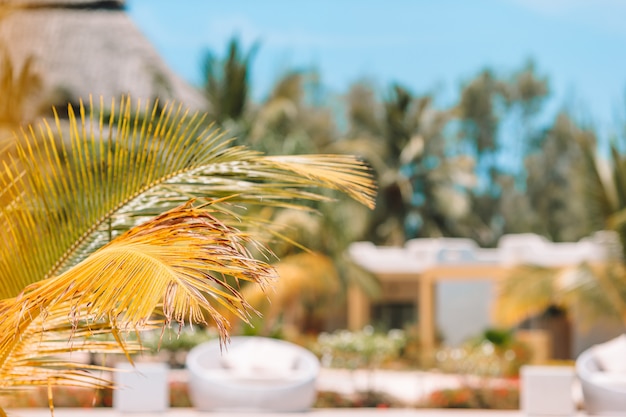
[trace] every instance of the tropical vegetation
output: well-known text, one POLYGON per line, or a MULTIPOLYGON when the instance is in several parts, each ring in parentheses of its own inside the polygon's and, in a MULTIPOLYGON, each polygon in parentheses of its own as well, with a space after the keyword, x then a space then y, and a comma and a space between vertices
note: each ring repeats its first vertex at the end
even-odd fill
POLYGON ((68 121, 59 117, 20 129, 13 138, 14 147, 3 154, 0 176, 0 227, 4 232, 0 247, 0 309, 4 316, 0 341, 0 390, 4 393, 27 387, 68 385, 106 387, 110 383, 91 371, 102 369, 100 364, 81 364, 62 353, 86 351, 130 354, 142 350, 140 338, 127 336, 155 327, 213 322, 226 341, 230 324, 224 317, 223 310, 247 321, 253 312, 239 290, 246 282, 269 289, 278 276, 270 263, 274 256, 268 245, 282 234, 269 219, 255 215, 260 208, 313 210, 301 202, 331 201, 331 197, 319 191, 320 187, 343 192, 372 208, 375 187, 367 166, 354 157, 330 155, 269 156, 234 144, 219 130, 205 123, 201 114, 189 114, 184 105, 134 102, 126 98, 110 104, 111 111, 105 115, 103 101, 68 108, 68 121))
POLYGON ((584 191, 586 207, 590 214, 587 219, 595 230, 606 230, 596 235, 596 241, 601 241, 607 256, 606 261, 599 263, 584 263, 556 268, 551 268, 532 265, 522 265, 515 268, 501 286, 497 312, 503 323, 513 324, 530 315, 537 315, 552 307, 559 308, 576 314, 579 321, 588 328, 599 318, 608 318, 626 325, 626 232, 624 211, 626 207, 625 191, 626 179, 626 159, 619 152, 616 143, 611 146, 610 160, 600 158, 594 142, 581 140, 579 151, 583 169, 587 174, 584 179, 584 191))
MULTIPOLYGON (((313 71, 291 71, 279 79, 264 101, 256 102, 248 96, 249 80, 244 77, 229 77, 241 83, 236 86, 223 82, 223 86, 246 103, 245 109, 223 123, 243 135, 252 146, 275 155, 292 151, 358 154, 372 166, 379 186, 375 211, 368 213, 349 206, 351 215, 345 215, 343 203, 322 218, 302 216, 290 221, 302 236, 316 236, 311 246, 332 261, 338 272, 324 272, 325 276, 337 274, 344 289, 350 283, 360 283, 372 295, 377 294, 376 282, 340 258, 350 241, 367 240, 382 245, 402 245, 408 239, 418 237, 467 237, 486 247, 495 246, 502 235, 510 233, 535 233, 555 242, 573 242, 605 229, 623 230, 620 201, 624 186, 621 136, 616 136, 609 163, 605 162, 606 147, 591 123, 581 121, 573 107, 567 102, 555 111, 546 109, 550 94, 550 82, 531 60, 509 73, 485 68, 460 85, 455 100, 443 105, 435 90, 417 94, 399 82, 381 87, 368 80, 357 81, 339 95, 324 89, 321 75, 313 71)), ((524 266, 513 271, 502 289, 500 300, 502 324, 514 325, 530 315, 540 314, 550 306, 578 303, 594 311, 624 316, 624 297, 607 300, 603 294, 624 294, 623 273, 613 267, 610 274, 590 274, 590 268, 578 269, 577 281, 566 292, 556 270, 524 266)), ((249 72, 257 46, 244 54, 238 42, 232 41, 221 67, 223 75, 230 68, 248 67, 249 72)), ((298 247, 288 246, 286 254, 299 253, 298 247)), ((212 71, 206 73, 212 85, 217 83, 212 71)), ((301 282, 307 274, 297 273, 301 282)), ((309 278, 321 275, 318 269, 309 278)), ((334 294, 331 285, 326 293, 334 294)), ((580 316, 596 317, 584 312, 580 316)), ((273 307, 281 311, 281 303, 273 307)))
POLYGON ((619 241, 606 240, 615 254, 615 262, 607 266, 589 265, 563 274, 526 267, 514 274, 501 299, 516 309, 516 320, 554 304, 582 303, 590 311, 615 313, 626 322, 624 194, 625 162, 617 136, 607 165, 598 155, 600 139, 590 123, 583 123, 566 104, 554 112, 546 109, 551 84, 532 61, 509 73, 483 68, 460 85, 453 100, 443 101, 436 91, 415 92, 398 81, 385 87, 362 79, 340 92, 328 91, 317 71, 291 70, 282 75, 263 101, 252 100, 249 74, 259 46, 245 50, 234 38, 223 60, 211 51, 203 62, 208 117, 188 112, 183 105, 123 100, 58 109, 57 116, 35 123, 22 98, 36 90, 39 81, 29 62, 16 72, 5 57, 0 72, 0 228, 4 231, 0 246, 0 309, 6 317, 0 343, 0 391, 7 393, 30 386, 79 385, 106 387, 109 383, 94 376, 99 364, 82 365, 58 354, 74 351, 118 352, 130 358, 143 347, 135 333, 172 324, 212 323, 225 338, 234 320, 252 323, 259 332, 270 333, 290 320, 299 330, 321 330, 342 291, 355 282, 373 295, 378 289, 376 280, 350 263, 345 250, 352 240, 399 245, 414 237, 467 237, 492 247, 504 233, 533 232, 557 242, 574 241, 607 227, 619 231, 619 241), (255 309, 264 313, 264 321, 256 320, 255 309))

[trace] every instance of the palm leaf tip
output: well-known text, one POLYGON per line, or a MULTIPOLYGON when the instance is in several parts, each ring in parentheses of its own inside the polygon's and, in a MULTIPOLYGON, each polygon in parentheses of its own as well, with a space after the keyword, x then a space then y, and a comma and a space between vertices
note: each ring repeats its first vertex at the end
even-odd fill
POLYGON ((295 156, 270 156, 263 158, 268 164, 282 168, 292 172, 302 179, 299 180, 305 185, 304 179, 308 179, 314 185, 333 189, 343 192, 371 209, 375 207, 375 199, 377 191, 377 187, 373 176, 370 167, 356 157, 349 155, 297 155, 295 156))

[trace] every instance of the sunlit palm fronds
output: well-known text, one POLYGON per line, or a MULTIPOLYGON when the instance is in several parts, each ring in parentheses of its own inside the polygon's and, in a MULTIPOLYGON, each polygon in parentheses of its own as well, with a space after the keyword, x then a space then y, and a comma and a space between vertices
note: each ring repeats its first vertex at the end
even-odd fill
POLYGON ((60 386, 110 387, 111 383, 98 372, 93 371, 109 370, 106 367, 79 362, 77 358, 80 352, 98 351, 113 354, 128 354, 140 352, 143 348, 135 341, 120 343, 116 340, 124 338, 117 328, 112 328, 109 323, 100 322, 80 323, 73 324, 68 321, 67 312, 71 310, 73 303, 65 301, 25 317, 19 315, 19 300, 8 300, 3 312, 10 319, 2 323, 2 327, 5 334, 1 341, 2 354, 0 372, 3 377, 0 389, 4 394, 13 390, 51 385, 60 386), (107 337, 114 333, 114 338, 107 337))
POLYGON ((338 155, 301 155, 297 156, 273 156, 263 158, 274 169, 285 170, 281 176, 286 179, 291 176, 294 184, 298 183, 302 186, 314 186, 318 184, 327 184, 327 188, 335 189, 341 191, 370 208, 373 208, 373 198, 375 194, 375 188, 372 182, 367 166, 357 160, 352 156, 338 155), (289 171, 293 174, 288 176, 289 171))
POLYGON ((273 268, 264 262, 253 259, 246 248, 256 244, 248 235, 224 224, 214 216, 215 210, 210 207, 195 207, 188 204, 164 214, 147 223, 132 229, 63 274, 29 285, 18 297, 4 301, 2 305, 3 320, 0 325, 0 391, 24 386, 55 385, 106 386, 107 382, 85 371, 98 369, 53 356, 61 353, 77 351, 123 352, 127 354, 141 349, 136 342, 127 343, 124 339, 128 332, 140 331, 152 327, 151 318, 157 307, 162 314, 166 325, 173 321, 180 324, 204 322, 203 310, 208 311, 217 324, 222 336, 226 338, 229 324, 216 309, 217 305, 246 320, 250 309, 238 290, 227 282, 227 277, 257 283, 263 289, 276 277, 273 268), (94 336, 113 333, 114 341, 104 341, 94 336))
POLYGON ((246 320, 252 310, 238 290, 240 281, 249 281, 264 288, 275 279, 275 270, 265 261, 257 260, 252 254, 271 256, 271 252, 252 234, 261 222, 245 212, 247 207, 306 207, 305 201, 329 201, 322 188, 344 192, 370 207, 376 190, 367 167, 355 158, 343 156, 268 157, 240 146, 235 146, 196 114, 191 115, 180 105, 141 105, 124 98, 108 115, 93 106, 68 107, 69 120, 43 121, 40 125, 25 128, 15 136, 15 148, 0 158, 0 261, 0 306, 4 319, 0 324, 0 392, 25 386, 62 384, 104 386, 108 383, 85 373, 90 368, 49 355, 77 350, 134 353, 141 345, 125 341, 125 334, 151 327, 154 310, 162 314, 165 325, 204 322, 207 312, 226 338, 229 324, 219 311, 225 311, 246 320), (114 340, 106 343, 94 335, 112 333, 114 340))
POLYGON ((219 132, 204 124, 202 116, 188 113, 181 105, 143 105, 123 99, 118 111, 113 110, 110 115, 95 111, 93 105, 78 108, 78 115, 69 107, 69 122, 67 127, 58 117, 52 127, 46 120, 39 126, 25 129, 16 137, 17 153, 6 155, 0 167, 0 226, 7 233, 0 243, 0 275, 11 279, 3 279, 0 286, 0 296, 15 296, 24 286, 63 271, 121 232, 146 219, 194 198, 218 199, 232 195, 231 204, 293 206, 297 199, 328 200, 313 190, 318 187, 336 188, 347 192, 370 205, 375 190, 367 168, 352 157, 266 157, 242 147, 234 146, 219 132))
POLYGON ((254 308, 262 313, 264 330, 272 328, 281 315, 288 317, 293 321, 297 319, 299 311, 306 308, 328 308, 330 303, 336 302, 339 297, 340 289, 339 274, 332 259, 320 253, 308 252, 287 256, 274 265, 279 278, 277 283, 269 293, 264 291, 258 286, 247 286, 242 289, 243 298, 249 302, 254 308))
POLYGON ((619 318, 626 324, 626 286, 624 282, 625 271, 621 262, 609 261, 595 264, 585 263, 558 268, 547 268, 527 265, 515 268, 500 285, 495 311, 496 316, 503 325, 514 325, 526 319, 540 315, 549 307, 557 306, 577 314, 578 322, 582 327, 588 327, 601 317, 619 318))
POLYGON ((626 284, 623 279, 626 275, 623 264, 613 261, 593 265, 586 263, 561 271, 557 276, 557 282, 565 305, 573 307, 576 312, 582 325, 588 327, 601 317, 619 318, 626 324, 626 284))
POLYGON ((499 285, 494 312, 497 320, 503 325, 514 325, 527 318, 543 312, 547 307, 560 302, 555 278, 557 271, 553 269, 529 265, 521 265, 509 271, 506 277, 499 285))

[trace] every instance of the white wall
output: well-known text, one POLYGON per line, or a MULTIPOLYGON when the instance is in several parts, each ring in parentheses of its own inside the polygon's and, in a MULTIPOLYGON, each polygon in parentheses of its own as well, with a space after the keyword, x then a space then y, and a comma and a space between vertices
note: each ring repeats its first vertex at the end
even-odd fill
POLYGON ((478 335, 491 325, 491 303, 493 299, 494 284, 489 280, 473 280, 471 281, 449 281, 439 282, 436 286, 436 305, 437 329, 444 338, 444 344, 451 346, 457 346, 468 338, 478 335))

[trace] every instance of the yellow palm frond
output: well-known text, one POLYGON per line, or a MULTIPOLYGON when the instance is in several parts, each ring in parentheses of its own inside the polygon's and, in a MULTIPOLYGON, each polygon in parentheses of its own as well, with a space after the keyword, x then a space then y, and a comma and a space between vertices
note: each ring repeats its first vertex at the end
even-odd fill
POLYGON ((503 325, 514 325, 525 319, 542 313, 552 305, 577 310, 582 326, 588 326, 600 317, 617 317, 626 323, 626 286, 623 279, 626 273, 622 264, 618 262, 604 262, 596 264, 584 263, 570 267, 548 268, 529 265, 520 266, 511 270, 507 276, 499 285, 494 311, 496 319, 503 325))
MULTIPOLYGON (((107 116, 92 105, 68 109, 69 118, 66 122, 57 117, 52 125, 44 120, 40 125, 27 128, 15 136, 16 152, 3 154, 0 160, 0 227, 7 237, 0 242, 0 298, 13 297, 25 286, 43 278, 58 275, 116 236, 140 222, 179 205, 192 198, 220 199, 230 196, 232 207, 255 205, 294 207, 302 200, 329 200, 317 188, 329 188, 345 191, 368 206, 372 204, 375 187, 368 168, 353 157, 324 155, 300 157, 267 157, 243 147, 235 146, 218 131, 205 123, 202 115, 189 113, 181 104, 144 104, 124 99, 107 116)), ((246 222, 237 227, 246 229, 246 222)))
POLYGON ((76 386, 101 388, 110 387, 111 383, 97 371, 110 370, 103 366, 91 365, 80 362, 75 359, 76 352, 89 352, 94 351, 128 355, 142 351, 141 346, 134 340, 121 342, 105 339, 101 336, 114 334, 119 339, 123 338, 118 329, 111 327, 109 323, 82 322, 70 323, 67 316, 72 307, 72 302, 61 303, 44 310, 39 314, 21 318, 14 314, 20 302, 14 299, 6 307, 5 314, 12 314, 2 328, 8 333, 0 340, 2 356, 0 371, 2 378, 0 389, 3 393, 38 386, 76 386))
POLYGON ((370 208, 374 208, 373 200, 377 191, 371 179, 369 170, 365 164, 358 161, 355 157, 347 155, 299 155, 297 156, 272 156, 263 158, 273 167, 282 168, 287 172, 291 172, 303 185, 327 184, 328 188, 336 189, 345 193, 370 208), (302 178, 309 179, 309 184, 302 182, 302 178))
POLYGON ((527 318, 541 313, 550 306, 558 302, 557 298, 558 290, 556 286, 556 277, 558 270, 530 265, 523 265, 511 269, 503 281, 499 283, 497 295, 494 307, 494 315, 499 324, 509 326, 514 325, 527 318))
POLYGON ((155 310, 163 316, 164 324, 205 322, 206 313, 214 319, 224 339, 230 326, 220 310, 247 320, 252 309, 238 290, 239 281, 249 281, 264 290, 276 277, 275 270, 264 261, 257 260, 252 253, 268 256, 272 253, 251 233, 264 222, 241 213, 252 205, 307 209, 306 201, 329 201, 324 189, 340 190, 371 208, 375 189, 368 167, 352 157, 325 155, 298 157, 268 157, 239 146, 205 123, 201 115, 188 113, 182 105, 133 103, 125 98, 106 115, 92 104, 68 109, 69 120, 43 121, 40 125, 27 127, 14 137, 15 146, 0 156, 0 268, 0 311, 5 319, 0 324, 0 391, 41 384, 103 386, 108 384, 88 372, 91 368, 55 356, 59 353, 76 351, 133 353, 141 348, 139 343, 125 341, 125 335, 152 327, 155 310), (113 334, 114 340, 106 342, 96 335, 113 334))
POLYGON ((103 351, 129 354, 141 349, 137 343, 124 341, 124 334, 153 327, 151 317, 156 308, 162 312, 166 325, 173 320, 179 324, 203 322, 205 310, 214 318, 224 338, 230 325, 214 306, 219 305, 245 320, 249 313, 249 306, 238 291, 226 281, 226 277, 253 282, 264 288, 275 279, 274 269, 266 263, 253 259, 246 248, 256 244, 248 235, 224 224, 215 217, 215 209, 210 206, 198 207, 186 204, 129 231, 61 275, 32 284, 16 298, 3 301, 0 307, 4 318, 0 325, 0 391, 18 387, 49 384, 62 385, 106 386, 107 382, 85 371, 98 368, 73 363, 65 359, 54 359, 55 354, 73 351, 103 351), (114 341, 103 341, 93 336, 110 333, 116 337, 114 341))
POLYGON ((289 256, 274 265, 279 279, 269 292, 258 286, 247 286, 242 289, 243 298, 247 300, 254 309, 262 313, 266 326, 271 327, 272 322, 283 312, 290 310, 295 306, 304 304, 321 306, 326 301, 335 300, 340 291, 340 282, 338 272, 332 259, 320 253, 308 252, 289 256))
POLYGON ((623 264, 619 261, 608 261, 594 264, 586 263, 563 270, 558 277, 558 284, 562 293, 562 297, 568 306, 575 306, 582 327, 589 327, 600 318, 612 317, 621 319, 626 324, 626 283, 624 279, 626 272, 623 264))

